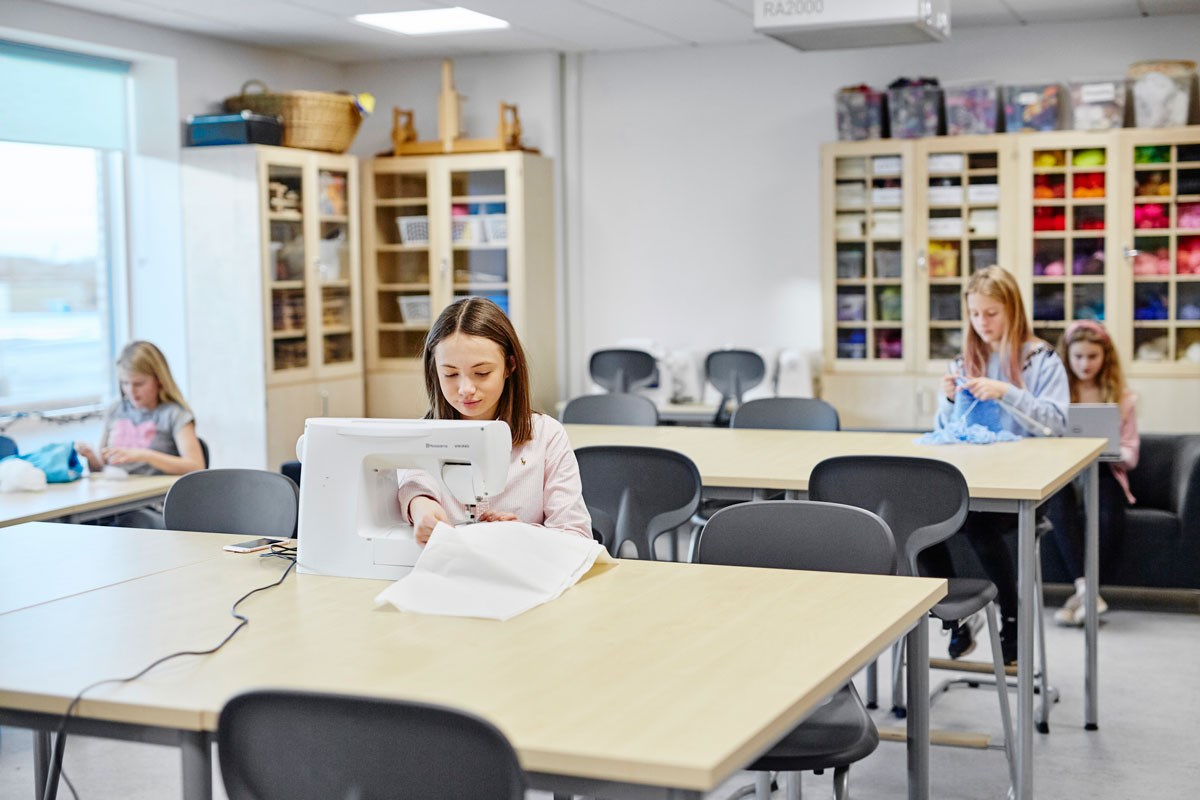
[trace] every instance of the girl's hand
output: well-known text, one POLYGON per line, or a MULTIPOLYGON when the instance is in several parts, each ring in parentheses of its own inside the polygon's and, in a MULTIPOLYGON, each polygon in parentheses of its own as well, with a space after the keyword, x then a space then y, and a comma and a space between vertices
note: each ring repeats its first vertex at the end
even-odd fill
POLYGON ((424 546, 429 540, 434 529, 439 522, 449 523, 449 516, 441 504, 429 497, 419 496, 410 502, 409 511, 414 524, 414 534, 418 544, 424 546))
POLYGON ((983 401, 1000 399, 1005 396, 1010 385, 1006 382, 983 377, 967 378, 964 385, 971 393, 976 398, 983 401))
POLYGON ((518 521, 517 515, 509 512, 504 512, 487 510, 479 513, 477 519, 482 522, 518 521))
POLYGON ((117 465, 147 461, 147 450, 142 448, 132 448, 111 447, 102 449, 101 455, 106 463, 117 465))
POLYGON ((74 446, 76 451, 79 456, 91 462, 96 462, 99 460, 97 455, 90 445, 84 442, 76 442, 74 446))
POLYGON ((944 396, 953 403, 957 390, 957 382, 960 376, 956 371, 943 376, 941 380, 941 390, 944 396))

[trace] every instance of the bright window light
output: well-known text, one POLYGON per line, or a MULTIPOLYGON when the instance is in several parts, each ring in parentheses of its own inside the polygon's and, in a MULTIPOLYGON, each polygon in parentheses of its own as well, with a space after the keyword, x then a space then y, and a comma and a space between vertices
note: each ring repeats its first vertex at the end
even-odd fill
POLYGON ((507 21, 460 7, 447 8, 402 12, 374 13, 356 15, 353 19, 358 22, 390 31, 410 35, 430 35, 509 28, 507 21))

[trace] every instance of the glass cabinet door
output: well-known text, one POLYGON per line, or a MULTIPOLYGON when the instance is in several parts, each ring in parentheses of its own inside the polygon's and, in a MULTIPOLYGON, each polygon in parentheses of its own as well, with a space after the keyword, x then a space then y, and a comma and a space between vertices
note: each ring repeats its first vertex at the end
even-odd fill
POLYGON ((425 167, 414 166, 412 171, 374 172, 374 195, 375 217, 366 224, 374 224, 375 257, 374 296, 367 301, 375 303, 377 355, 384 359, 420 359, 424 341, 430 328, 434 277, 431 267, 430 181, 425 167))
POLYGON ((510 312, 507 175, 504 167, 454 170, 449 173, 450 190, 451 276, 453 297, 478 296, 494 301, 506 314, 510 312))
POLYGON ((309 369, 310 363, 307 321, 307 293, 309 288, 305 239, 304 199, 307 189, 302 166, 267 164, 266 206, 269 235, 266 283, 269 288, 271 316, 271 339, 269 371, 273 374, 309 369))
POLYGON ((357 232, 351 224, 349 199, 353 190, 350 173, 344 169, 318 168, 317 173, 319 236, 315 264, 320 290, 320 319, 321 365, 350 364, 355 360, 354 313, 353 294, 355 290, 351 264, 351 243, 357 232))

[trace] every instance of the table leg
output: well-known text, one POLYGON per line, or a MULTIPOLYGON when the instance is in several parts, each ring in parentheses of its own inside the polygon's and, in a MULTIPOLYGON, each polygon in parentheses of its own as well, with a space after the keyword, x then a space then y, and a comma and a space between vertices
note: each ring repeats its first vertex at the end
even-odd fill
POLYGON ((34 730, 33 735, 34 778, 35 788, 35 800, 42 800, 45 796, 45 789, 52 751, 52 738, 49 730, 34 730))
POLYGON ((1086 526, 1084 571, 1086 584, 1085 609, 1085 730, 1098 730, 1098 620, 1097 607, 1099 576, 1099 557, 1098 478, 1099 462, 1093 461, 1085 472, 1085 502, 1086 526))
POLYGON ((908 656, 907 683, 908 696, 907 723, 908 800, 928 800, 930 793, 930 778, 929 763, 930 749, 929 726, 929 651, 928 624, 923 616, 906 636, 908 656))
POLYGON ((185 731, 181 733, 182 779, 182 800, 212 800, 212 778, 211 745, 209 734, 203 731, 185 731))
POLYGON ((1032 750, 1034 661, 1033 643, 1035 574, 1035 504, 1028 500, 1020 500, 1018 508, 1018 639, 1017 745, 1015 749, 1018 781, 1015 790, 1016 800, 1032 800, 1033 794, 1032 750))

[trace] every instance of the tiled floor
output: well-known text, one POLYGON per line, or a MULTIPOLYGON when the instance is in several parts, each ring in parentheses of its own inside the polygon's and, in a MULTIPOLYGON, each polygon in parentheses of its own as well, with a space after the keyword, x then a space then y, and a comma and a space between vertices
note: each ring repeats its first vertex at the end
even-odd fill
MULTIPOLYGON (((1103 621, 1100 643, 1100 731, 1083 731, 1083 631, 1047 626, 1052 682, 1059 687, 1063 699, 1052 710, 1050 735, 1034 734, 1035 790, 1037 797, 1126 800, 1130 798, 1192 798, 1200 785, 1200 763, 1189 731, 1200 715, 1200 698, 1195 679, 1200 661, 1200 614, 1113 610, 1103 621)), ((179 797, 179 753, 171 748, 80 738, 71 739, 64 764, 81 800, 168 800, 179 797)), ((1003 752, 934 747, 931 755, 933 797, 945 800, 1005 797, 1008 783, 1003 752)), ((888 800, 905 797, 905 747, 885 741, 873 755, 851 768, 851 796, 857 800, 888 800)), ((932 716, 934 728, 1001 733, 995 692, 985 689, 954 689, 937 699, 932 716)), ((5 728, 0 737, 0 798, 33 798, 31 738, 27 731, 5 728)), ((804 776, 805 796, 824 797, 831 793, 831 776, 804 776)), ((740 772, 711 795, 723 799, 750 777, 740 772)), ((931 653, 944 654, 946 639, 935 632, 931 637, 931 653)), ((880 726, 903 725, 881 709, 875 716, 880 726)), ((934 672, 930 681, 935 684, 945 675, 934 672)), ((70 798, 70 790, 64 786, 58 797, 70 798)), ((974 657, 988 657, 983 645, 974 657)), ((889 690, 884 686, 881 700, 886 704, 889 690)), ((881 675, 888 675, 886 659, 881 665, 881 675)), ((217 778, 216 798, 224 800, 217 778)))

